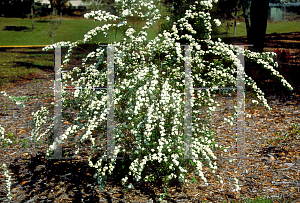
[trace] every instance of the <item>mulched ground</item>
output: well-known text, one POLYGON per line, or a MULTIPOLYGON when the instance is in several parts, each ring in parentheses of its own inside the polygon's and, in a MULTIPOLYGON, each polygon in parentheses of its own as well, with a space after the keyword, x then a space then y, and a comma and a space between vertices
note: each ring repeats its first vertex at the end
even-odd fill
MULTIPOLYGON (((15 144, 12 148, 1 149, 1 163, 9 163, 9 169, 13 180, 12 193, 14 197, 13 202, 130 202, 149 202, 151 198, 155 203, 163 191, 158 180, 156 184, 143 185, 139 183, 134 184, 135 190, 127 191, 121 187, 117 180, 109 179, 107 187, 99 194, 96 180, 93 176, 94 170, 86 163, 89 148, 86 148, 77 160, 51 161, 45 159, 45 153, 46 147, 36 145, 24 149, 15 144)), ((244 185, 241 194, 254 199, 257 195, 266 195, 273 196, 293 194, 292 199, 299 198, 299 186, 297 180, 300 180, 299 169, 300 154, 298 140, 295 136, 284 140, 275 147, 266 143, 266 139, 275 138, 274 131, 281 131, 286 132, 291 123, 299 123, 299 104, 296 100, 283 103, 269 97, 273 111, 267 112, 265 108, 258 106, 257 110, 251 110, 251 105, 246 105, 246 112, 252 114, 252 119, 246 119, 246 150, 250 157, 245 165, 249 173, 241 177, 245 179, 240 184, 244 185), (268 160, 268 155, 274 155, 274 170, 263 160, 268 160)), ((210 186, 203 186, 203 182, 194 174, 189 175, 190 179, 195 176, 199 183, 190 183, 183 185, 176 183, 169 187, 167 202, 195 202, 206 199, 213 202, 217 202, 237 198, 239 194, 230 193, 229 183, 233 183, 231 178, 237 165, 231 164, 221 158, 217 162, 221 172, 228 180, 224 179, 225 185, 216 182, 208 168, 204 166, 205 176, 211 175, 208 179, 210 186)), ((223 122, 219 115, 226 116, 233 111, 233 98, 221 96, 216 98, 222 105, 215 115, 212 125, 222 123, 221 127, 215 128, 217 132, 216 141, 223 146, 234 146, 235 126, 230 127, 223 122)), ((11 112, 23 122, 16 123, 17 120, 13 120, 14 126, 7 122, 13 117, 4 117, 4 127, 7 132, 13 132, 14 128, 19 138, 28 138, 30 131, 25 121, 32 118, 29 112, 41 105, 36 99, 25 103, 30 109, 21 109, 12 103, 11 112)), ((24 96, 30 93, 27 89, 35 90, 37 96, 42 91, 42 87, 48 87, 54 82, 49 79, 33 85, 29 82, 24 83, 17 88, 7 89, 9 95, 18 96, 22 91, 24 96)), ((4 182, 5 178, 1 175, 1 201, 5 201, 5 189, 4 182)), ((226 157, 225 153, 215 150, 215 156, 220 157, 226 157)), ((1 124, 3 123, 3 117, 0 118, 1 124)), ((245 94, 247 100, 250 94, 245 94)), ((66 123, 62 129, 66 129, 66 123)), ((234 156, 234 150, 230 156, 234 156)))
MULTIPOLYGON (((288 201, 288 196, 293 199, 286 202, 296 202, 300 197, 299 166, 300 160, 299 133, 290 134, 287 138, 268 143, 267 140, 281 137, 274 132, 278 131, 287 132, 293 123, 299 123, 299 94, 292 92, 293 97, 287 97, 285 92, 278 96, 270 94, 267 96, 269 103, 273 110, 269 111, 260 105, 252 110, 254 104, 250 103, 246 104, 246 110, 253 118, 245 120, 245 153, 250 157, 240 164, 245 168, 238 167, 237 162, 229 163, 225 160, 226 156, 235 156, 233 147, 228 155, 222 151, 214 150, 215 155, 220 158, 217 161, 220 172, 225 177, 224 184, 219 184, 208 168, 204 167, 205 175, 209 182, 209 186, 203 186, 203 181, 194 174, 189 174, 189 179, 196 178, 198 183, 188 183, 184 185, 175 182, 168 188, 166 200, 170 202, 197 202, 205 200, 212 202, 220 202, 240 199, 245 196, 252 198, 263 195, 271 197, 280 197, 288 201), (233 176, 240 177, 241 192, 236 194, 232 192, 233 176), (235 169, 241 170, 235 175, 235 169)), ((97 180, 93 178, 94 170, 89 167, 86 160, 89 152, 88 144, 77 160, 51 161, 45 159, 46 146, 32 145, 26 148, 21 148, 21 144, 15 144, 10 148, 0 148, 0 164, 7 163, 13 180, 12 188, 13 202, 157 202, 159 195, 163 193, 160 181, 150 184, 134 183, 135 189, 127 191, 121 187, 116 177, 108 179, 108 183, 102 193, 98 192, 97 180)), ((7 98, 1 95, 1 101, 10 105, 5 116, 0 116, 0 125, 6 129, 5 133, 13 132, 19 139, 29 138, 30 128, 28 121, 32 119, 31 112, 35 112, 42 106, 50 107, 53 98, 49 96, 37 99, 32 99, 25 103, 26 108, 22 109, 7 98)), ((215 140, 222 146, 235 146, 235 126, 226 125, 221 119, 233 112, 233 101, 231 97, 218 96, 217 99, 222 106, 213 115, 212 124, 217 133, 215 140)), ((53 87, 53 73, 47 72, 33 77, 37 78, 44 78, 41 82, 33 84, 32 78, 27 78, 19 84, 15 83, 0 88, 0 91, 7 91, 7 94, 14 96, 40 96, 54 93, 48 87, 53 87)), ((2 202, 6 202, 5 177, 1 175, 0 198, 2 202)), ((65 129, 70 125, 65 122, 61 128, 65 129)), ((249 99, 250 92, 246 92, 246 99, 249 99)), ((273 82, 264 82, 269 85, 273 82)))

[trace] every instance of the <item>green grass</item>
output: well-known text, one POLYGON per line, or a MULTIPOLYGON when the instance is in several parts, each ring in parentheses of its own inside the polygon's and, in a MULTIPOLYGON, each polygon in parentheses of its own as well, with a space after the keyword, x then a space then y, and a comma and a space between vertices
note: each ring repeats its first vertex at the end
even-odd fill
MULTIPOLYGON (((260 197, 258 197, 254 199, 248 199, 248 198, 241 201, 239 202, 248 203, 286 203, 291 202, 292 199, 288 198, 289 199, 280 199, 274 198, 276 199, 271 198, 267 198, 264 196, 260 197)), ((236 203, 238 202, 232 201, 230 202, 232 203, 236 203)), ((227 201, 223 202, 223 203, 227 203, 225 202, 227 201)))
POLYGON ((300 21, 290 21, 288 22, 284 22, 268 23, 267 30, 266 34, 274 34, 285 33, 296 32, 300 32, 300 21))
MULTIPOLYGON (((31 31, 31 19, 11 18, 0 17, 0 46, 11 45, 46 45, 51 44, 51 39, 48 32, 50 17, 44 18, 38 18, 34 19, 34 25, 35 31, 31 31), (12 28, 12 26, 22 28, 21 31, 15 31, 7 30, 7 28, 12 28)), ((85 34, 90 30, 98 26, 111 23, 111 24, 116 23, 116 21, 98 22, 100 21, 94 22, 92 18, 86 19, 77 19, 63 18, 62 24, 59 25, 54 37, 53 36, 54 43, 61 41, 71 41, 82 40, 85 34)), ((268 22, 266 34, 300 32, 300 21, 290 21, 288 22, 268 22)), ((233 26, 234 19, 229 21, 225 22, 213 33, 215 34, 211 37, 233 37, 234 27, 230 27, 226 36, 226 32, 227 22, 232 23, 233 26)), ((246 26, 243 18, 238 18, 236 29, 236 36, 246 36, 246 26)), ((135 28, 137 27, 137 34, 147 22, 133 17, 127 20, 128 24, 135 28)), ((152 40, 157 36, 157 32, 159 26, 159 22, 155 22, 152 28, 149 29, 147 39, 152 40)), ((103 34, 100 34, 91 40, 102 43, 109 43, 109 39, 105 38, 103 34)), ((107 31, 110 40, 115 41, 115 29, 111 29, 107 31)), ((116 37, 116 43, 125 37, 118 29, 116 37)), ((168 15, 168 13, 165 6, 162 6, 162 15, 168 15)), ((56 17, 54 20, 59 21, 60 17, 56 17)))
MULTIPOLYGON (((0 20, 1 24, 0 25, 0 46, 25 45, 47 45, 51 44, 51 38, 48 33, 48 22, 46 22, 46 19, 34 19, 34 25, 35 29, 32 33, 31 28, 31 20, 27 19, 11 18, 7 18, 1 17, 0 20), (12 31, 4 30, 7 26, 24 26, 25 30, 19 31, 12 31)), ((53 38, 54 43, 61 41, 71 41, 71 42, 83 39, 85 34, 90 30, 98 26, 102 26, 109 23, 114 24, 118 21, 98 22, 93 22, 93 19, 63 19, 62 24, 58 26, 58 28, 55 33, 56 34, 53 38)), ((154 39, 157 35, 154 30, 158 30, 158 21, 153 25, 154 29, 150 28, 150 32, 148 38, 150 40, 154 39)), ((93 38, 93 40, 102 43, 109 43, 109 40, 105 38, 102 33, 93 38)), ((113 42, 115 39, 115 28, 114 28, 107 31, 108 35, 113 42)), ((137 31, 138 33, 146 23, 146 21, 140 21, 138 25, 136 21, 134 27, 136 28, 138 26, 137 31)), ((124 37, 120 31, 117 31, 116 41, 119 41, 124 38, 124 37)), ((134 19, 130 21, 128 21, 128 25, 133 26, 134 19)), ((59 18, 56 19, 59 21, 59 18)))
MULTIPOLYGON (((8 46, 17 45, 47 45, 52 44, 51 38, 48 32, 49 28, 50 16, 44 18, 34 18, 34 31, 31 31, 31 19, 11 18, 0 17, 0 46, 10 45, 8 46), (11 31, 12 28, 19 28, 20 31, 11 31)), ((94 18, 84 19, 86 18, 78 19, 79 18, 73 19, 69 17, 63 17, 62 24, 58 26, 58 27, 53 38, 54 43, 61 41, 68 41, 73 42, 79 40, 83 40, 84 36, 89 30, 93 29, 98 26, 101 26, 105 24, 113 24, 121 22, 121 21, 94 22, 94 18)), ((116 40, 117 42, 124 38, 124 36, 118 28, 116 38, 115 40, 115 34, 116 28, 111 27, 107 32, 109 39, 105 38, 105 37, 102 33, 96 36, 92 40, 93 42, 108 43, 112 40, 112 42, 116 40)), ((145 26, 147 21, 143 21, 134 14, 134 16, 127 18, 127 25, 133 27, 137 31, 135 35, 145 26)), ((147 38, 149 40, 153 40, 157 35, 159 24, 157 20, 149 30, 147 38)), ((158 5, 156 2, 156 6, 160 11, 162 16, 168 15, 167 7, 163 5, 158 5)), ((56 16, 53 21, 60 21, 60 16, 56 16)), ((142 12, 147 12, 146 8, 142 7, 142 12)))
MULTIPOLYGON (((248 198, 245 200, 243 200, 247 202, 245 203, 287 203, 292 201, 292 198, 268 198, 264 196, 260 197, 258 197, 254 199, 248 199, 248 198)), ((235 203, 233 200, 232 203, 235 203)))
POLYGON ((54 56, 50 54, 44 53, 38 54, 34 53, 37 51, 30 49, 14 49, 13 52, 0 52, 0 86, 9 82, 17 81, 37 72, 41 72, 42 71, 38 68, 49 67, 49 68, 53 67, 54 56))
MULTIPOLYGON (((266 34, 276 34, 285 33, 296 32, 300 32, 300 21, 290 21, 288 22, 268 22, 267 27, 266 34)), ((227 37, 232 37, 247 36, 246 27, 244 20, 239 20, 237 21, 236 30, 236 34, 235 36, 233 35, 234 31, 234 27, 230 27, 228 31, 227 37)), ((221 38, 226 37, 226 30, 227 24, 226 22, 222 24, 221 25, 216 31, 212 38, 220 37, 221 38)), ((235 20, 230 20, 232 21, 227 21, 233 24, 235 20)))

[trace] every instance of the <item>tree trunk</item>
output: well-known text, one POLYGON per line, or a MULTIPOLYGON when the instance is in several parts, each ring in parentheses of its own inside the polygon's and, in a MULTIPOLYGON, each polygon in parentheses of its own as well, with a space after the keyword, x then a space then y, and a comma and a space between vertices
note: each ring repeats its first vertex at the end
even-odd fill
POLYGON ((236 36, 236 28, 237 14, 237 8, 235 8, 235 12, 234 21, 234 36, 236 36))
POLYGON ((242 6, 243 8, 243 14, 246 26, 247 33, 248 45, 249 43, 249 38, 248 38, 250 35, 250 28, 248 15, 247 10, 248 5, 246 4, 246 0, 243 0, 242 6))
POLYGON ((31 11, 32 25, 32 31, 34 31, 34 27, 33 16, 33 5, 31 5, 31 11))
POLYGON ((60 24, 62 24, 62 11, 60 11, 60 24))
POLYGON ((259 52, 263 52, 265 36, 267 26, 267 22, 269 5, 269 0, 252 0, 250 11, 250 17, 251 25, 250 30, 249 43, 253 44, 253 47, 250 47, 250 50, 253 51, 259 52))

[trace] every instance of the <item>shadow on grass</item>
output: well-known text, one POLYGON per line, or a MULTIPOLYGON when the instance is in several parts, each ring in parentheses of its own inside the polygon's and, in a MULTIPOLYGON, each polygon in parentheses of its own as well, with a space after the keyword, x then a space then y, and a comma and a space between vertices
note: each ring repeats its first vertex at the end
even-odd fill
POLYGON ((35 22, 42 23, 49 23, 51 21, 47 20, 39 20, 35 22))
MULTIPOLYGON (((44 71, 48 71, 54 68, 51 66, 47 66, 39 65, 34 63, 22 62, 15 62, 13 66, 11 67, 25 67, 29 69, 30 68, 37 68, 44 71)), ((53 71, 54 73, 54 70, 53 71)))
POLYGON ((2 30, 5 31, 23 31, 28 32, 26 31, 31 31, 31 29, 25 26, 4 26, 6 27, 2 30))

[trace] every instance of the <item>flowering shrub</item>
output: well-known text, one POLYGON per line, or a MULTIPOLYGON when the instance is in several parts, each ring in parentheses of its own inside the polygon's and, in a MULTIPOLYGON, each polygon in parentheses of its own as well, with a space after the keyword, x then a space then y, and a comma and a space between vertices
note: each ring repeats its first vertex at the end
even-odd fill
MULTIPOLYGON (((183 137, 182 123, 183 119, 182 108, 184 104, 180 98, 183 93, 184 68, 181 64, 182 57, 180 44, 175 43, 175 38, 180 39, 177 28, 177 22, 182 31, 185 27, 193 34, 197 33, 188 22, 188 18, 197 18, 203 25, 203 39, 199 42, 207 45, 207 51, 202 50, 199 44, 188 34, 181 37, 190 41, 192 57, 191 63, 195 72, 192 80, 205 87, 221 86, 229 83, 236 84, 234 75, 235 67, 240 65, 236 55, 243 51, 233 46, 222 43, 220 39, 217 43, 210 40, 211 26, 209 13, 194 13, 187 11, 187 16, 174 23, 172 29, 172 33, 165 31, 145 46, 143 42, 147 33, 142 30, 134 37, 135 29, 130 27, 126 30, 123 44, 114 42, 114 46, 117 53, 115 67, 117 76, 115 93, 116 97, 114 102, 121 105, 116 107, 117 118, 128 118, 119 121, 116 125, 116 143, 115 156, 125 156, 125 150, 130 156, 130 162, 129 171, 122 180, 122 184, 128 184, 129 176, 133 177, 136 181, 150 181, 158 177, 153 174, 144 174, 145 166, 153 164, 162 171, 159 175, 166 175, 164 181, 176 178, 183 182, 187 169, 196 167, 196 171, 206 184, 207 181, 202 172, 202 162, 196 158, 190 162, 184 159, 177 159, 183 155, 182 143, 183 137), (210 63, 202 59, 208 54, 221 55, 221 60, 216 60, 210 63), (161 61, 157 61, 153 56, 164 54, 165 58, 161 61), (126 134, 133 137, 134 145, 129 142, 126 134), (222 64, 222 59, 232 64, 226 67, 222 64), (207 80, 201 78, 206 71, 207 80), (130 43, 124 45, 129 38, 130 43), (145 63, 146 56, 149 60, 145 63)), ((80 111, 89 114, 89 121, 85 123, 77 123, 81 118, 80 114, 73 124, 62 136, 62 141, 72 135, 79 129, 87 130, 81 137, 81 142, 89 138, 95 146, 95 138, 91 132, 99 126, 105 119, 106 110, 105 106, 106 94, 102 92, 94 94, 88 90, 74 91, 74 97, 77 101, 83 101, 90 95, 91 99, 81 105, 80 111)), ((122 16, 118 18, 103 11, 93 11, 85 15, 86 19, 93 16, 95 20, 108 20, 124 19, 119 24, 108 24, 101 27, 97 27, 84 36, 83 42, 87 42, 100 31, 107 35, 104 31, 112 26, 125 26, 127 22, 124 18, 133 12, 137 13, 141 6, 148 6, 149 12, 141 16, 145 18, 154 15, 149 22, 142 29, 147 30, 155 20, 160 18, 159 12, 151 3, 141 2, 133 2, 130 8, 125 9, 126 1, 121 2, 117 1, 118 8, 122 7, 122 16)), ((213 133, 209 131, 208 124, 201 123, 199 118, 192 117, 196 127, 193 126, 192 155, 204 159, 213 172, 217 169, 216 162, 212 163, 210 159, 216 159, 210 148, 214 140, 213 133)), ((82 65, 86 68, 86 73, 82 73, 81 78, 73 83, 75 85, 84 84, 88 75, 87 86, 105 86, 106 73, 100 73, 96 68, 102 61, 104 50, 101 47, 87 56, 82 65), (91 65, 87 67, 85 63, 88 59, 95 57, 99 60, 98 64, 91 65)), ((89 159, 89 165, 97 169, 96 175, 99 184, 103 184, 108 175, 112 174, 115 169, 116 160, 107 161, 102 159, 96 160, 91 157, 100 150, 95 148, 89 159)), ((272 74, 280 76, 272 66, 278 65, 271 59, 276 55, 272 53, 257 54, 247 50, 243 52, 249 60, 255 60, 271 71, 272 74)), ((192 97, 193 114, 196 114, 201 106, 206 105, 210 107, 209 116, 217 105, 211 97, 210 91, 200 91, 196 92, 198 102, 192 97)), ((256 92, 258 97, 268 109, 271 109, 267 104, 262 92, 258 89, 253 80, 246 75, 246 84, 251 85, 256 92)), ((70 46, 68 53, 72 51, 72 47, 76 47, 77 43, 61 42, 44 49, 52 49, 57 46, 70 46)), ((200 2, 204 11, 212 8, 211 0, 204 3, 200 2)), ((55 141, 50 147, 48 154, 56 148, 55 141)), ((281 76, 284 86, 292 87, 281 76)), ((64 63, 68 62, 69 53, 67 54, 64 63)), ((81 72, 76 66, 73 71, 81 72)), ((70 78, 69 74, 62 79, 70 78)), ((101 157, 106 157, 105 152, 101 157)), ((190 89, 192 95, 194 90, 190 89)))
MULTIPOLYGON (((204 106, 208 106, 208 121, 217 104, 214 100, 214 95, 208 90, 197 90, 194 94, 194 89, 190 88, 191 95, 197 95, 191 98, 192 114, 192 126, 191 149, 192 156, 199 159, 180 159, 184 154, 183 144, 184 136, 184 97, 185 70, 182 64, 187 58, 183 56, 180 44, 174 41, 185 38, 188 42, 191 58, 190 62, 193 69, 191 80, 192 84, 204 87, 224 87, 227 83, 237 87, 235 72, 241 69, 241 63, 237 57, 239 53, 244 53, 246 59, 255 61, 271 71, 271 74, 278 76, 286 87, 293 89, 273 67, 278 65, 272 59, 276 54, 271 52, 259 54, 222 43, 220 38, 215 42, 211 40, 211 24, 214 22, 219 25, 219 21, 211 19, 208 12, 217 1, 207 1, 195 2, 204 12, 193 12, 195 5, 188 10, 185 17, 173 23, 171 33, 165 30, 154 39, 148 42, 146 41, 147 31, 155 21, 160 19, 159 11, 151 2, 141 1, 116 0, 117 8, 121 10, 121 17, 115 16, 103 11, 95 11, 85 14, 85 18, 92 17, 96 20, 123 20, 117 24, 107 24, 89 31, 84 37, 84 44, 101 32, 106 36, 105 30, 111 27, 119 28, 123 26, 127 28, 122 43, 113 41, 116 73, 114 101, 115 105, 115 139, 116 146, 114 152, 115 157, 125 157, 129 164, 125 166, 125 162, 114 159, 105 159, 108 152, 101 152, 102 148, 95 145, 106 137, 94 135, 92 131, 106 132, 100 127, 105 125, 107 110, 106 106, 107 93, 88 89, 77 90, 73 92, 73 99, 68 99, 66 92, 62 89, 62 96, 63 108, 70 107, 81 110, 73 123, 59 139, 54 140, 47 152, 47 156, 51 155, 59 143, 76 134, 79 130, 83 130, 77 149, 74 153, 78 154, 83 141, 90 139, 93 147, 88 160, 90 166, 96 168, 96 176, 100 185, 100 190, 104 188, 106 178, 119 170, 115 165, 121 163, 123 172, 121 182, 131 188, 133 180, 150 182, 162 177, 166 185, 170 179, 176 178, 186 183, 185 175, 191 170, 196 172, 207 185, 202 168, 204 160, 214 174, 217 169, 216 162, 210 161, 216 159, 211 148, 217 146, 214 141, 214 132, 209 129, 210 125, 194 115, 203 113, 199 110, 204 106), (133 16, 133 12, 150 21, 135 35, 135 29, 127 26, 126 16, 133 16), (192 34, 197 34, 189 22, 189 18, 196 18, 204 33, 200 33, 203 39, 196 42, 192 36, 187 34, 180 36, 180 32, 185 29, 192 34), (150 11, 144 14, 140 12, 142 5, 150 11), (212 60, 205 60, 211 55, 218 56, 212 60), (153 165, 156 173, 148 171, 153 165)), ((96 69, 101 64, 108 64, 103 58, 106 48, 100 47, 83 59, 84 73, 77 67, 63 76, 63 80, 70 78, 75 70, 80 77, 77 82, 71 79, 74 86, 91 87, 105 87, 107 83, 107 71, 100 71, 96 69), (90 58, 96 58, 99 62, 87 66, 86 61, 90 58)), ((44 107, 39 111, 33 113, 32 128, 32 138, 38 140, 43 136, 48 135, 55 125, 51 124, 46 131, 40 134, 40 127, 55 118, 47 119, 48 110, 44 107)), ((71 42, 60 42, 44 48, 43 50, 53 49, 58 46, 69 48, 63 63, 68 63, 72 48, 76 47, 79 41, 71 42)), ((245 74, 245 84, 251 86, 257 94, 258 99, 270 110, 264 95, 252 79, 245 74)), ((240 190, 237 184, 236 190, 240 190)), ((233 123, 230 118, 228 122, 233 123)))

